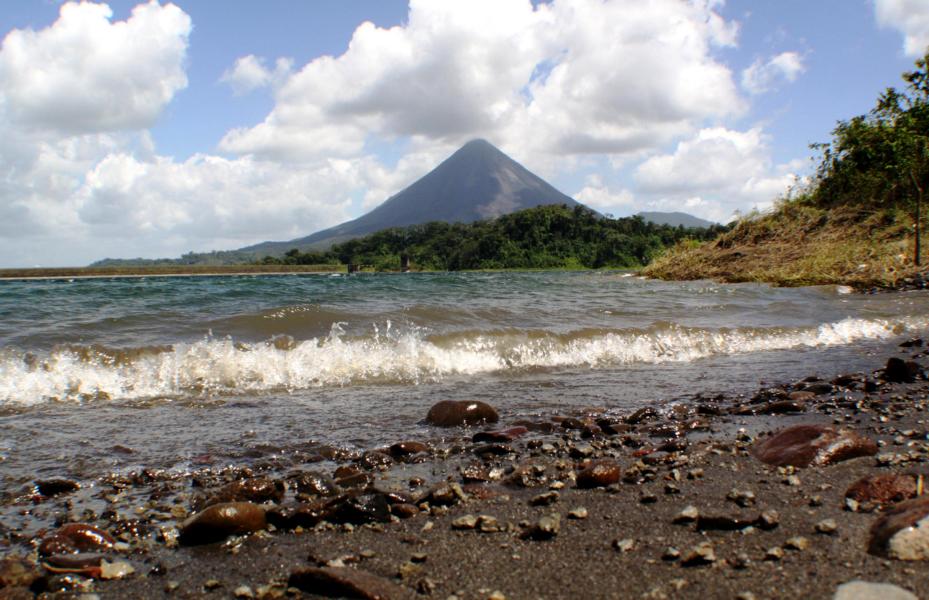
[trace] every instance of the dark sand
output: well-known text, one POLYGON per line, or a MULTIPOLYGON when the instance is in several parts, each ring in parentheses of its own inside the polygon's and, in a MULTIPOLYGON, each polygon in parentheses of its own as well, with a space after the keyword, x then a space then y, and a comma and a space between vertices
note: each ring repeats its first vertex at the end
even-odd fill
MULTIPOLYGON (((840 389, 808 399, 802 414, 730 415, 741 407, 754 406, 748 398, 693 399, 691 410, 702 403, 705 415, 691 411, 631 425, 625 433, 584 438, 581 430, 556 427, 552 433, 532 432, 510 443, 514 453, 485 459, 486 468, 499 467, 501 475, 533 463, 544 467, 545 479, 538 487, 507 484, 508 475, 482 485, 484 491, 449 507, 431 508, 405 520, 352 526, 325 524, 299 532, 270 531, 199 546, 169 548, 155 531, 177 525, 165 512, 211 490, 209 477, 196 480, 207 488, 191 488, 191 478, 166 482, 139 480, 133 485, 153 499, 146 505, 113 503, 114 513, 137 516, 150 532, 137 535, 106 513, 89 522, 112 532, 121 531, 130 548, 119 555, 137 570, 125 579, 102 581, 75 575, 46 575, 43 585, 70 598, 78 589, 106 598, 321 597, 286 585, 292 573, 308 566, 341 565, 383 578, 398 597, 479 599, 494 598, 831 598, 839 584, 855 579, 896 584, 924 598, 929 594, 929 570, 925 563, 887 560, 867 553, 869 529, 880 513, 847 511, 843 496, 849 485, 864 475, 920 471, 929 456, 929 384, 923 379, 913 383, 885 383, 875 391, 840 389), (748 451, 766 433, 802 422, 849 427, 880 442, 879 454, 827 466, 788 470, 764 465, 748 451), (769 509, 778 512, 777 528, 699 532, 694 524, 673 524, 676 514, 691 504, 702 514, 754 517, 769 509), (593 457, 615 457, 628 477, 607 488, 577 489, 573 478, 588 452, 593 457), (687 447, 678 451, 636 452, 637 443, 651 449, 665 442, 649 433, 662 423, 678 429, 698 419, 710 427, 683 435, 687 447), (686 555, 699 543, 710 542, 716 559, 699 566, 682 566, 682 561, 662 559, 670 546, 686 555), (560 531, 550 540, 523 539, 521 533, 544 515, 560 514, 560 531), (453 530, 452 522, 468 514, 494 516, 504 531, 453 530), (557 487, 560 497, 550 506, 531 506, 530 499, 557 487), (726 497, 734 490, 754 492, 755 504, 742 507, 726 497), (786 541, 801 535, 809 544, 804 550, 784 549, 786 541), (833 534, 817 533, 815 525, 830 518, 838 525, 833 534), (586 508, 586 519, 569 518, 570 510, 586 508), (782 559, 765 559, 772 548, 783 548, 782 559), (616 549, 617 540, 632 540, 631 550, 616 549)), ((375 486, 382 489, 401 487, 416 495, 447 479, 461 484, 460 466, 480 462, 466 438, 482 428, 455 429, 459 441, 435 442, 426 462, 395 465, 375 474, 375 486), (419 487, 406 487, 411 476, 427 480, 419 487)), ((6 533, 1 553, 25 555, 29 541, 6 533)), ((897 355, 928 366, 923 348, 907 348, 897 355)), ((498 430, 514 424, 520 415, 502 415, 498 430)), ((46 500, 67 510, 67 495, 46 500)), ((797 389, 796 382, 784 383, 785 392, 797 389)))

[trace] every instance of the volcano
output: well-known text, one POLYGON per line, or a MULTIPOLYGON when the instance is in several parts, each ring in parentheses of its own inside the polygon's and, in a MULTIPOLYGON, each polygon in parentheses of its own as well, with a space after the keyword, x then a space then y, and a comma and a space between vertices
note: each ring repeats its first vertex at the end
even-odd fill
POLYGON ((240 251, 261 254, 280 254, 295 247, 303 251, 325 249, 334 244, 389 228, 406 226, 435 221, 466 223, 496 217, 523 209, 552 204, 579 205, 576 201, 559 191, 485 140, 477 139, 467 143, 426 175, 361 217, 289 242, 266 242, 245 248, 240 251))

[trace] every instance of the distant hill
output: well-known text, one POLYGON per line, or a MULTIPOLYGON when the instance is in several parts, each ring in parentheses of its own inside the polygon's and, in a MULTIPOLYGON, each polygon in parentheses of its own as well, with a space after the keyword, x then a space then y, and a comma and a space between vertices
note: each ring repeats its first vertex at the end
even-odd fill
POLYGON ((335 244, 388 228, 406 226, 438 221, 453 223, 467 223, 500 216, 524 209, 544 205, 567 205, 572 207, 580 204, 531 172, 485 140, 477 139, 467 143, 430 172, 368 213, 356 219, 305 237, 285 242, 267 242, 243 248, 239 251, 261 255, 280 254, 294 248, 305 250, 325 249, 335 244))
POLYGON ((659 225, 682 226, 686 228, 707 228, 717 224, 717 223, 699 218, 683 212, 641 212, 636 215, 640 217, 645 221, 654 223, 659 225))

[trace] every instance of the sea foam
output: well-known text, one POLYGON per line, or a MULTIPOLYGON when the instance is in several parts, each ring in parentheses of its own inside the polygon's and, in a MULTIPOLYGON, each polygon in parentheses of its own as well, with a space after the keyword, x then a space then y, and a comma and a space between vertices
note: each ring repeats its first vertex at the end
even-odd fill
POLYGON ((714 330, 687 328, 665 323, 637 330, 584 330, 566 334, 512 330, 454 333, 435 337, 413 327, 403 332, 394 328, 365 337, 347 337, 340 323, 334 324, 329 335, 284 345, 275 341, 247 344, 227 338, 206 337, 198 341, 157 348, 112 352, 86 347, 61 347, 39 357, 7 348, 0 352, 0 406, 26 406, 49 401, 84 402, 88 401, 194 397, 215 395, 300 390, 314 387, 377 384, 418 384, 489 373, 514 374, 540 368, 616 368, 635 363, 687 362, 715 356, 843 345, 860 341, 886 339, 929 327, 929 318, 908 318, 896 320, 848 319, 811 328, 741 328, 714 330))

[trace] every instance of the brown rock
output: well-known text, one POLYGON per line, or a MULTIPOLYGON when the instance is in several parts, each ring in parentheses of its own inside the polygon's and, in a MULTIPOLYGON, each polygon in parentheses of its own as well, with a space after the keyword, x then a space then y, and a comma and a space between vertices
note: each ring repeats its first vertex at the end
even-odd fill
POLYGON ((429 446, 422 442, 410 441, 403 441, 391 445, 389 449, 390 454, 396 458, 402 458, 419 453, 428 452, 429 450, 429 446))
POLYGON ((813 392, 807 391, 795 391, 790 393, 788 397, 790 401, 799 402, 804 402, 813 400, 817 397, 813 392))
POLYGON ((850 498, 859 503, 871 502, 879 504, 889 504, 912 498, 917 497, 918 480, 920 476, 911 474, 882 474, 863 477, 850 486, 845 493, 845 498, 850 498))
POLYGON ((257 505, 249 502, 230 502, 212 505, 187 519, 180 527, 179 543, 186 545, 194 545, 205 544, 220 541, 231 535, 240 535, 264 529, 267 524, 265 509, 257 505))
POLYGON ((366 600, 388 600, 412 597, 411 592, 387 579, 359 569, 344 567, 312 567, 294 571, 290 576, 287 587, 294 587, 311 594, 329 597, 339 597, 358 598, 366 600))
POLYGON ((499 442, 503 443, 513 441, 525 434, 528 433, 528 429, 522 426, 518 426, 502 430, 496 430, 480 432, 476 433, 472 438, 472 442, 499 442))
POLYGON ((268 501, 280 503, 284 496, 286 490, 283 481, 278 481, 263 477, 255 477, 232 482, 224 486, 214 495, 195 506, 196 509, 216 504, 232 502, 247 502, 262 503, 268 501))
POLYGON ((338 493, 339 489, 337 485, 331 478, 324 474, 313 471, 302 471, 288 475, 288 480, 298 493, 320 496, 330 496, 338 493))
POLYGON ((309 528, 314 526, 324 519, 328 513, 328 501, 323 500, 310 503, 285 504, 273 507, 266 511, 266 520, 277 528, 283 530, 291 530, 298 527, 309 528))
POLYGON ((770 437, 755 444, 752 450, 753 456, 770 465, 803 467, 810 466, 822 466, 861 456, 870 456, 876 454, 879 449, 874 441, 853 431, 818 425, 797 425, 779 431, 770 437))
POLYGON ((105 531, 89 525, 78 523, 69 523, 64 525, 45 538, 39 547, 39 552, 44 556, 55 554, 71 554, 81 552, 91 552, 111 549, 115 543, 114 539, 105 531))
POLYGON ((619 464, 612 460, 605 459, 596 461, 589 466, 578 473, 576 479, 577 487, 582 488, 589 488, 604 487, 618 482, 621 475, 621 470, 619 464))
POLYGON ((884 381, 899 383, 912 383, 919 375, 921 370, 918 364, 913 361, 905 361, 897 357, 888 358, 883 374, 884 381))
POLYGON ((499 419, 497 411, 489 405, 480 401, 459 401, 445 400, 437 403, 430 409, 426 417, 426 421, 431 424, 442 427, 449 427, 463 425, 475 425, 483 422, 496 423, 499 419))
POLYGON ((36 488, 39 494, 49 497, 70 493, 80 489, 80 485, 76 482, 64 479, 52 479, 48 480, 36 480, 36 488))
POLYGON ((929 495, 916 498, 903 501, 891 508, 872 525, 870 532, 869 549, 870 553, 902 560, 929 560, 929 495))

